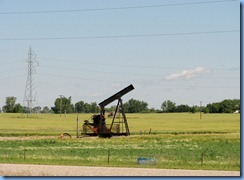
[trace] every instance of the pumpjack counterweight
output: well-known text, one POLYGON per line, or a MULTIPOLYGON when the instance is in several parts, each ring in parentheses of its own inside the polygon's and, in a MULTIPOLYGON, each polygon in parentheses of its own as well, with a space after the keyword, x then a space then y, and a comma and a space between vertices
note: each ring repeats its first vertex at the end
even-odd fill
POLYGON ((100 114, 98 115, 93 115, 92 117, 93 123, 91 123, 87 120, 84 121, 83 128, 83 134, 86 135, 104 137, 109 137, 109 138, 114 135, 114 136, 125 135, 125 136, 130 135, 129 127, 127 121, 125 114, 121 97, 128 93, 134 89, 133 85, 132 84, 110 97, 99 103, 100 109, 100 114), (105 115, 105 109, 104 111, 105 106, 111 103, 116 100, 118 100, 118 101, 115 112, 114 111, 112 122, 109 128, 106 126, 105 115), (118 112, 122 114, 122 120, 123 121, 115 122, 116 115, 118 112), (92 132, 90 133, 86 132, 88 127, 92 132), (121 132, 121 126, 124 127, 121 132), (115 131, 114 132, 113 127, 115 127, 115 131), (122 131, 125 130, 125 132, 122 131))

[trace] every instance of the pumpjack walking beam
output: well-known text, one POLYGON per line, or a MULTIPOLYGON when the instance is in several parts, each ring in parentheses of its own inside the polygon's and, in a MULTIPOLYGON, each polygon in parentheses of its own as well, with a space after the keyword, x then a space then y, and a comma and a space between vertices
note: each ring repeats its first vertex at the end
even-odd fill
MULTIPOLYGON (((100 115, 103 116, 105 111, 104 110, 105 106, 111 103, 116 100, 118 100, 118 104, 117 104, 115 113, 113 117, 112 123, 110 128, 110 132, 111 131, 114 121, 116 113, 119 108, 121 108, 121 110, 123 117, 125 125, 126 131, 125 135, 129 135, 130 134, 128 125, 126 117, 124 112, 123 105, 121 97, 134 89, 133 85, 132 84, 130 85, 117 93, 110 97, 100 103, 99 102, 100 109, 101 107, 100 115)), ((102 124, 100 120, 100 127, 102 127, 102 124)), ((99 135, 101 136, 102 131, 101 130, 99 135)))
POLYGON ((100 108, 101 106, 101 110, 104 110, 104 107, 107 105, 120 98, 124 95, 133 90, 134 88, 132 84, 130 85, 117 93, 110 97, 100 103, 99 104, 100 108))

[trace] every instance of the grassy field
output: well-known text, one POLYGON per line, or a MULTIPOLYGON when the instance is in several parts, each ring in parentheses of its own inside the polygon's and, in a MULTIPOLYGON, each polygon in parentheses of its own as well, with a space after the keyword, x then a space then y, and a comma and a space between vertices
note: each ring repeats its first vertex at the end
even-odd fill
MULTIPOLYGON (((37 114, 27 118, 25 114, 0 114, 0 136, 55 136, 54 138, 21 140, 0 140, 0 163, 21 163, 44 164, 78 165, 99 166, 147 167, 182 169, 208 169, 231 170, 240 170, 240 114, 203 114, 201 121, 199 114, 181 113, 183 114, 127 114, 130 131, 132 135, 127 137, 113 137, 109 139, 96 138, 75 138, 76 134, 76 114, 62 115, 53 115, 37 114), (154 158, 156 163, 145 165, 138 165, 136 159, 140 157, 154 158), (69 133, 74 137, 70 139, 59 139, 56 137, 65 132, 69 133)), ((80 130, 84 120, 90 118, 91 114, 79 114, 80 130)), ((107 119, 107 123, 110 123, 110 119, 107 119)))
MULTIPOLYGON (((147 133, 151 130, 152 133, 162 134, 171 133, 192 133, 190 134, 198 133, 240 133, 240 114, 203 114, 201 121, 198 113, 194 114, 186 113, 166 113, 162 114, 127 114, 128 123, 131 134, 139 134, 140 132, 147 133)), ((42 135, 60 135, 60 133, 68 132, 72 135, 76 135, 77 115, 73 114, 62 115, 62 116, 55 114, 35 114, 28 117, 24 114, 0 114, 0 136, 42 135)), ((79 120, 80 124, 79 129, 82 130, 82 125, 85 119, 89 119, 93 114, 79 114, 79 120)), ((107 118, 107 124, 111 124, 111 119, 107 118)))

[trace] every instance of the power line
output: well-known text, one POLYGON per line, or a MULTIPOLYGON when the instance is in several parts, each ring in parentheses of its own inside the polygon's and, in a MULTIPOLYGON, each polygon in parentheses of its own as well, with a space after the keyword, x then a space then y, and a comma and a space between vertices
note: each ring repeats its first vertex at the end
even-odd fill
POLYGON ((5 68, 4 67, 4 71, 0 71, 0 74, 12 72, 14 71, 14 72, 22 70, 20 71, 23 71, 23 68, 14 68, 16 69, 10 68, 12 69, 8 70, 5 68))
POLYGON ((6 12, 0 12, 0 14, 4 15, 9 14, 36 14, 59 13, 63 13, 80 12, 99 11, 119 10, 133 9, 152 8, 168 7, 173 6, 178 6, 195 5, 208 4, 217 3, 234 2, 234 1, 237 2, 237 0, 216 0, 214 1, 206 1, 194 2, 176 3, 166 4, 150 5, 134 6, 116 7, 98 8, 82 9, 64 10, 53 10, 47 11, 49 10, 41 11, 24 11, 6 12))
MULTIPOLYGON (((103 74, 111 74, 115 75, 130 76, 138 76, 142 77, 144 76, 149 77, 147 76, 154 77, 163 77, 167 75, 159 74, 150 74, 146 73, 142 74, 138 73, 132 73, 116 72, 105 71, 89 70, 81 69, 66 67, 50 66, 42 65, 42 67, 44 67, 53 69, 69 71, 75 72, 74 71, 82 72, 86 72, 94 74, 94 73, 103 74)), ((207 79, 211 78, 212 79, 237 79, 241 77, 221 77, 205 76, 197 76, 193 78, 196 79, 207 79)), ((166 67, 165 69, 167 69, 166 67)))
POLYGON ((149 76, 158 77, 162 75, 159 74, 147 74, 131 73, 117 72, 101 71, 93 70, 87 69, 89 70, 81 69, 72 68, 62 67, 47 66, 43 65, 45 66, 41 66, 44 67, 54 69, 71 71, 86 72, 91 73, 106 74, 112 74, 126 76, 149 76))
POLYGON ((210 34, 216 34, 227 33, 240 32, 240 30, 236 29, 232 29, 234 30, 228 30, 210 31, 194 32, 190 32, 172 33, 167 33, 149 34, 143 34, 125 35, 120 35, 102 36, 90 36, 72 37, 43 37, 25 38, 1 38, 0 40, 3 41, 17 41, 36 40, 72 40, 91 39, 103 39, 122 38, 137 38, 150 37, 169 36, 189 35, 210 34))
MULTIPOLYGON (((181 67, 163 66, 164 67, 158 66, 151 66, 147 65, 147 66, 140 65, 126 64, 128 65, 122 64, 104 63, 97 62, 79 61, 75 61, 70 59, 66 59, 50 58, 39 57, 39 59, 44 59, 48 60, 61 62, 68 63, 76 63, 84 65, 84 64, 93 65, 105 66, 120 67, 134 68, 151 69, 173 69, 184 70, 193 68, 191 67, 181 67)), ((240 70, 240 67, 233 67, 231 68, 209 68, 210 70, 227 71, 233 71, 240 70)), ((63 68, 65 67, 61 67, 59 68, 63 68)), ((122 62, 124 61, 122 60, 121 60, 122 62)), ((58 68, 57 66, 56 68, 58 68)))
MULTIPOLYGON (((46 74, 40 74, 43 76, 53 77, 57 78, 66 79, 78 79, 80 82, 80 80, 87 81, 92 82, 90 81, 101 82, 118 83, 131 83, 131 81, 120 81, 116 80, 98 79, 89 78, 69 76, 60 75, 56 75, 48 73, 44 73, 46 74)), ((211 86, 195 86, 197 85, 191 86, 178 85, 166 84, 162 84, 159 82, 153 84, 151 83, 150 82, 150 86, 156 86, 172 88, 193 88, 191 87, 198 88, 202 88, 225 89, 236 89, 241 87, 225 87, 221 86, 217 87, 211 86)), ((136 84, 147 85, 148 85, 148 83, 140 82, 136 82, 136 84)))
POLYGON ((15 60, 17 61, 11 61, 5 62, 1 62, 1 66, 5 65, 9 65, 10 63, 10 65, 12 64, 23 63, 20 61, 15 60))
POLYGON ((2 77, 1 75, 0 79, 4 80, 13 79, 17 79, 27 76, 23 74, 21 74, 19 75, 12 76, 6 77, 2 77))

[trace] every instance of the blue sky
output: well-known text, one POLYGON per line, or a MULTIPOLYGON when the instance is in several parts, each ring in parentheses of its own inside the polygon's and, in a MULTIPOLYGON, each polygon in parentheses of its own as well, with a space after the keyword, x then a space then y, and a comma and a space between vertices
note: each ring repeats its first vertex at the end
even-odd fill
POLYGON ((123 97, 124 102, 131 98, 147 101, 150 107, 159 108, 164 100, 172 100, 177 104, 200 105, 200 100, 205 104, 229 99, 240 98, 240 2, 235 0, 220 1, 204 0, 153 0, 149 1, 145 0, 71 0, 38 0, 34 1, 28 0, 0 0, 0 63, 0 78, 1 82, 0 97, 0 108, 4 105, 6 96, 17 96, 17 102, 23 103, 27 73, 27 61, 30 45, 34 51, 39 65, 36 65, 35 84, 37 95, 36 105, 43 106, 53 106, 55 99, 62 95, 67 97, 71 96, 73 104, 81 100, 87 102, 100 102, 132 83, 136 89, 123 97), (57 12, 66 10, 78 10, 80 11, 57 12))

